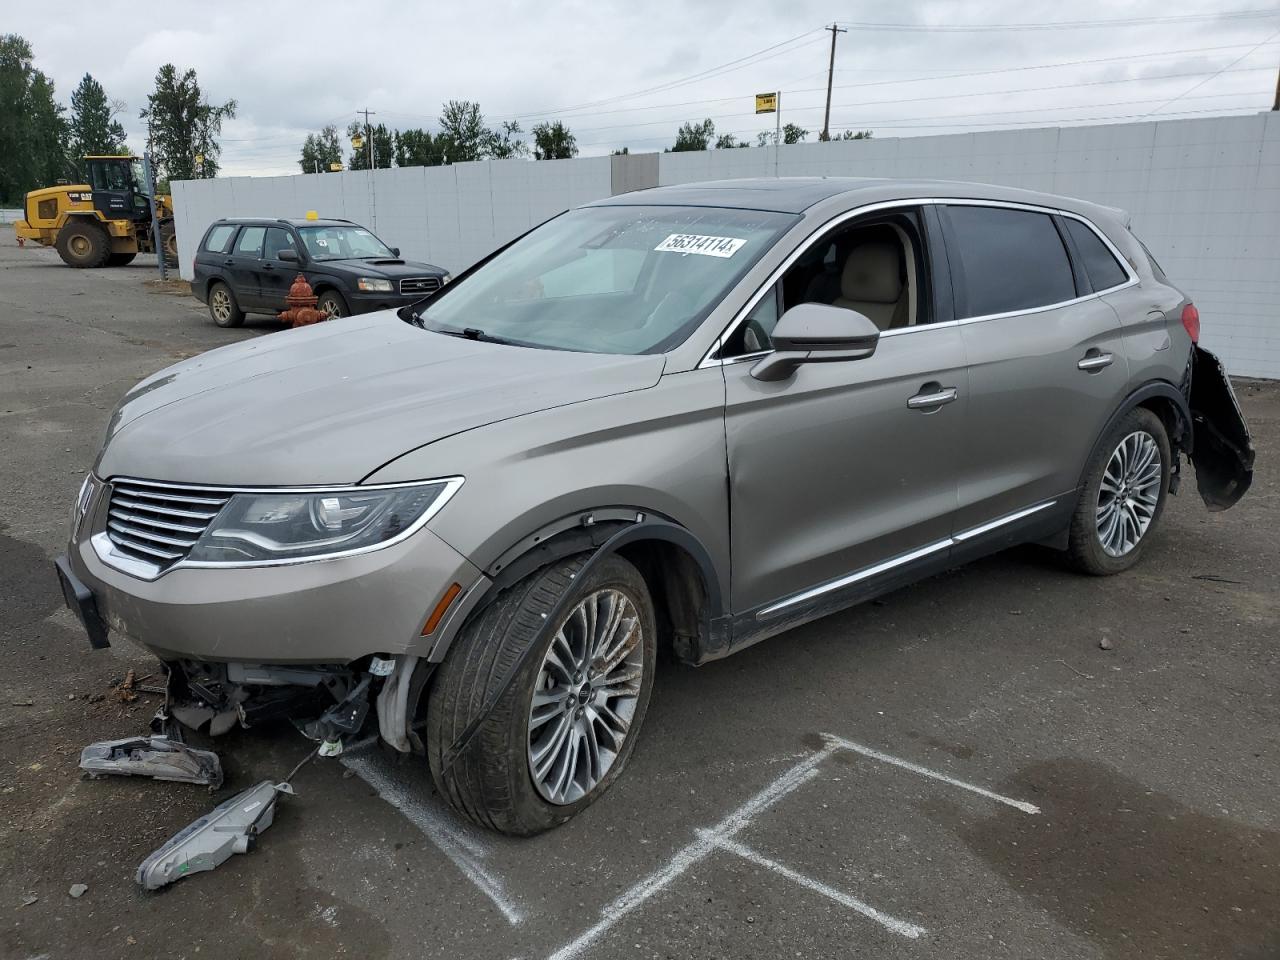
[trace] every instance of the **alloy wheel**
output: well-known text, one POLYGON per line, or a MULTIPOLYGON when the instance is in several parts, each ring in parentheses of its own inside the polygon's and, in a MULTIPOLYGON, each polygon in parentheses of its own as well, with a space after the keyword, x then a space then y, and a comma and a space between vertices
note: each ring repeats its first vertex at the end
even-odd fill
POLYGON ((212 294, 211 301, 211 309, 216 319, 220 322, 225 322, 230 318, 231 312, 231 304, 229 295, 223 290, 219 289, 212 294))
POLYGON ((1101 476, 1096 513, 1096 528, 1100 544, 1109 556, 1118 558, 1126 555, 1136 547, 1150 526, 1159 502, 1163 472, 1160 450, 1155 438, 1145 431, 1136 431, 1123 438, 1113 452, 1101 476))
POLYGON ((321 301, 319 307, 321 311, 329 319, 341 318, 341 307, 335 299, 331 298, 326 298, 321 301))
POLYGON ((644 670, 642 624, 635 602, 621 590, 605 587, 582 598, 556 630, 539 670, 528 722, 528 760, 531 777, 540 795, 551 804, 564 805, 579 801, 602 781, 622 750, 632 725, 642 684, 644 670))

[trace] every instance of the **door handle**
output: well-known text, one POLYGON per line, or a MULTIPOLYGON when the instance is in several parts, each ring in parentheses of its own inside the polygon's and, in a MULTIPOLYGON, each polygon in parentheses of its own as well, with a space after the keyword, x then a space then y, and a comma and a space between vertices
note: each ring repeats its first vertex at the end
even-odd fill
POLYGON ((270 263, 265 263, 261 269, 265 271, 272 271, 276 268, 270 263))
POLYGON ((224 265, 228 266, 232 266, 235 262, 234 258, 228 258, 224 260, 224 265))
POLYGON ((928 410, 956 401, 959 391, 954 387, 948 387, 944 388, 935 383, 925 384, 922 390, 928 392, 922 392, 909 398, 907 402, 908 408, 917 410, 921 409, 928 410))
POLYGON ((1114 360, 1113 354, 1100 352, 1095 348, 1091 348, 1082 359, 1078 361, 1077 366, 1079 370, 1092 373, 1097 372, 1112 364, 1114 360))

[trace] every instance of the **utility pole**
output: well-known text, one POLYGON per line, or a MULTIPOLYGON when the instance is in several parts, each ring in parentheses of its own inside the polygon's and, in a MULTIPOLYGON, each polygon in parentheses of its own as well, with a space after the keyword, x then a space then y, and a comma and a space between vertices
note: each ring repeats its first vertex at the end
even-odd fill
POLYGON ((825 141, 831 140, 829 126, 835 55, 837 35, 848 31, 844 28, 840 28, 834 23, 826 28, 832 35, 829 64, 827 93, 823 129, 820 135, 820 140, 825 141))
POLYGON ((368 144, 369 168, 370 170, 374 169, 376 161, 376 155, 373 145, 373 134, 369 119, 370 115, 376 115, 376 111, 371 111, 367 109, 355 111, 358 113, 363 113, 365 120, 365 131, 368 144))

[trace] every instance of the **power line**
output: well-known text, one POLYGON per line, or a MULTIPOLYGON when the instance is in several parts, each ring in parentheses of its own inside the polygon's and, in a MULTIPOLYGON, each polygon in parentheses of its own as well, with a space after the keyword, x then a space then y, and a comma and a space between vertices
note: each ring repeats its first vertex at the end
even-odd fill
POLYGON ((1196 83, 1183 92, 1150 111, 1148 115, 1156 113, 1221 75, 1227 72, 1259 49, 1270 40, 1279 35, 1280 31, 1276 31, 1242 55, 1218 71, 1196 83))
POLYGON ((1118 19, 980 24, 949 24, 893 23, 862 21, 838 21, 842 25, 863 30, 946 33, 1016 31, 1036 31, 1066 29, 1083 29, 1165 25, 1237 19, 1266 18, 1280 16, 1280 10, 1256 10, 1232 11, 1214 14, 1200 14, 1118 19))

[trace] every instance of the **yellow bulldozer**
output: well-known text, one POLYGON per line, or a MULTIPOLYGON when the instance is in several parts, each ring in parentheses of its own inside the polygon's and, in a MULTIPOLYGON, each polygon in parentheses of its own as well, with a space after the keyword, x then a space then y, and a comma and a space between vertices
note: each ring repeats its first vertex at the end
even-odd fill
MULTIPOLYGON (((61 184, 29 192, 25 197, 24 218, 15 224, 17 238, 55 247, 65 263, 77 269, 127 265, 140 252, 155 253, 152 205, 141 159, 133 156, 88 156, 83 158, 89 184, 61 184)), ((155 218, 159 226, 159 244, 169 265, 177 265, 177 250, 171 197, 157 195, 154 199, 155 218)))

